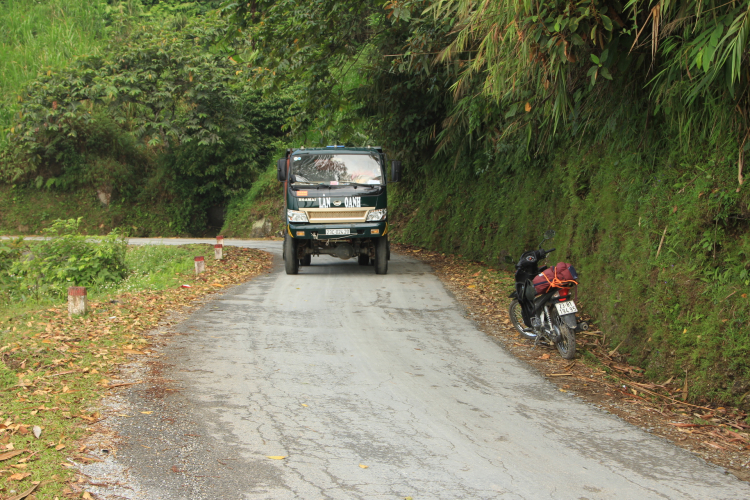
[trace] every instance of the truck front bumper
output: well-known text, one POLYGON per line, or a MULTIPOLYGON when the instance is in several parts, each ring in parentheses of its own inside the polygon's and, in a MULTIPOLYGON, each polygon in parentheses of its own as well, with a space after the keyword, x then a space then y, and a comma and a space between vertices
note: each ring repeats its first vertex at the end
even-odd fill
POLYGON ((387 234, 388 230, 388 225, 387 221, 380 221, 376 222, 354 223, 319 224, 301 223, 289 223, 287 228, 288 232, 292 238, 302 240, 316 239, 321 240, 349 239, 354 238, 376 238, 387 234), (326 235, 326 229, 349 229, 349 234, 326 235))

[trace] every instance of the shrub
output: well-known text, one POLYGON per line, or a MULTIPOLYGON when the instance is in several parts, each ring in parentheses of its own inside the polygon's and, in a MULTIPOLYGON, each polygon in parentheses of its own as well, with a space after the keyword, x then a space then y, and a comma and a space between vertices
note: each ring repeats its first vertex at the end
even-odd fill
POLYGON ((96 239, 80 234, 79 229, 81 218, 65 220, 57 220, 43 232, 48 238, 31 247, 11 266, 10 273, 16 280, 23 299, 34 295, 37 300, 42 296, 63 296, 68 286, 87 286, 109 282, 119 281, 125 277, 127 272, 125 263, 126 241, 116 230, 104 237, 96 239))

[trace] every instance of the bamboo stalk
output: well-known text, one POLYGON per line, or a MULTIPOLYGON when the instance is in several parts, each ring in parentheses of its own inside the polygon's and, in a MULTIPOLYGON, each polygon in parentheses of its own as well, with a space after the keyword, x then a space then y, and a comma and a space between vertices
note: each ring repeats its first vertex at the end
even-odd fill
POLYGON ((661 240, 657 251, 656 258, 658 258, 660 254, 665 238, 668 227, 668 224, 665 228, 661 238, 661 240))

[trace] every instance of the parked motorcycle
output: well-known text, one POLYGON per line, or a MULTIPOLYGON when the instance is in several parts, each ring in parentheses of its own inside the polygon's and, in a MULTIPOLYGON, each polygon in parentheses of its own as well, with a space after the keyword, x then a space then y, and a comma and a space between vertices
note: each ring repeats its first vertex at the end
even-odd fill
POLYGON ((523 337, 535 341, 535 345, 541 341, 545 341, 555 345, 564 359, 573 359, 576 351, 575 331, 584 331, 588 329, 586 322, 578 322, 576 315, 578 309, 572 298, 571 290, 578 284, 578 275, 572 266, 562 262, 553 268, 545 266, 539 269, 539 263, 556 249, 544 250, 542 244, 555 236, 555 230, 550 230, 544 233, 544 240, 538 250, 526 251, 516 265, 515 282, 515 291, 509 296, 513 299, 509 308, 510 321, 523 337))

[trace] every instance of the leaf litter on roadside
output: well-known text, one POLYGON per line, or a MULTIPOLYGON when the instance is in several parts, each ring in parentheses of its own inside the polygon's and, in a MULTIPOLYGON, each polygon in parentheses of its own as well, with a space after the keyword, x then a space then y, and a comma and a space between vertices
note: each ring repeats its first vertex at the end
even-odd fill
MULTIPOLYGON (((11 489, 17 490, 34 481, 43 481, 36 495, 61 496, 64 486, 73 476, 67 455, 75 451, 73 444, 87 432, 87 427, 103 418, 95 409, 97 400, 109 391, 138 382, 114 383, 120 364, 152 353, 148 332, 164 321, 168 313, 191 307, 196 300, 269 270, 271 262, 270 254, 254 249, 226 247, 223 261, 206 260, 206 271, 200 275, 174 275, 174 285, 166 289, 93 296, 87 316, 68 318, 66 303, 53 307, 28 308, 22 312, 0 311, 0 445, 0 479, 0 499, 11 489), (190 283, 190 288, 181 288, 183 283, 190 283), (8 488, 9 480, 15 484, 8 488)), ((196 255, 213 252, 212 245, 195 246, 196 255)))

